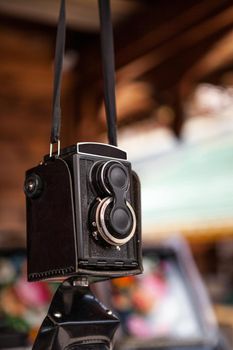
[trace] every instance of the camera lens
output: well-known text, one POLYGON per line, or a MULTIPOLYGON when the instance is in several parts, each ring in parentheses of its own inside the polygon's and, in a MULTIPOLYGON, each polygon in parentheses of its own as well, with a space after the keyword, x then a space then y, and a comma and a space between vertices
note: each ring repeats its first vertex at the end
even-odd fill
POLYGON ((133 209, 130 204, 126 199, 129 188, 130 180, 129 173, 127 167, 119 161, 112 160, 105 162, 99 162, 95 164, 91 171, 91 180, 98 194, 105 197, 96 204, 91 212, 94 213, 94 218, 93 222, 96 224, 97 230, 95 228, 95 238, 98 230, 101 237, 111 245, 120 245, 124 244, 130 240, 134 234, 136 229, 136 217, 133 209))
POLYGON ((115 232, 121 236, 127 235, 129 232, 132 225, 132 216, 131 216, 129 211, 123 208, 115 208, 117 209, 113 209, 111 213, 109 223, 112 228, 113 228, 113 232, 115 232))
POLYGON ((129 177, 127 169, 124 165, 119 162, 115 161, 109 161, 107 162, 101 162, 95 164, 91 171, 91 180, 94 186, 98 193, 103 194, 111 194, 114 192, 114 188, 121 190, 127 190, 129 183, 129 177))
POLYGON ((107 197, 97 204, 94 208, 94 214, 96 226, 99 233, 102 238, 107 242, 112 245, 119 246, 124 244, 128 242, 133 236, 135 232, 136 228, 136 217, 134 211, 129 202, 126 202, 126 208, 119 207, 115 208, 113 206, 113 200, 111 197, 107 197))
POLYGON ((125 188, 128 184, 128 176, 126 172, 126 171, 121 164, 115 163, 117 164, 111 165, 108 171, 108 182, 113 186, 119 188, 125 188))
POLYGON ((101 181, 103 185, 108 191, 109 193, 113 193, 120 190, 122 191, 126 191, 128 187, 129 183, 129 178, 127 169, 124 165, 119 162, 112 161, 108 161, 110 162, 105 163, 102 168, 101 171, 101 181))

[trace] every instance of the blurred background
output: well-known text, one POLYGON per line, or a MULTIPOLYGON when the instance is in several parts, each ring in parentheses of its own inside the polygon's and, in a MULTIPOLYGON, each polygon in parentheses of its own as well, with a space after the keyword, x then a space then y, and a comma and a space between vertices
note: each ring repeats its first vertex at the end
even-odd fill
MULTIPOLYGON (((141 178, 142 188, 143 245, 159 244, 175 235, 182 235, 189 244, 195 260, 210 294, 218 320, 229 340, 233 343, 233 5, 231 0, 174 0, 111 0, 114 28, 116 63, 116 89, 119 135, 119 146, 128 152, 129 158, 141 178)), ((25 282, 24 250, 26 246, 24 194, 22 190, 25 170, 36 165, 49 150, 54 53, 59 0, 0 0, 0 160, 0 307, 1 313, 10 325, 31 331, 32 338, 43 316, 54 287, 41 284, 30 293, 25 282), (33 307, 40 301, 43 308, 38 311, 33 307)), ((106 130, 103 100, 98 10, 96 0, 67 0, 67 13, 68 23, 62 92, 63 123, 62 128, 62 147, 81 141, 106 142, 106 130)))

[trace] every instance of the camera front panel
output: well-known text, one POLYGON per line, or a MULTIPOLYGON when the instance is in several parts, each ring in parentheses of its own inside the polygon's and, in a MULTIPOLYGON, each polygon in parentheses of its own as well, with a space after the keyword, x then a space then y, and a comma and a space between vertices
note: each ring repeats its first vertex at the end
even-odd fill
POLYGON ((78 262, 79 268, 97 271, 114 271, 118 274, 124 274, 126 270, 135 270, 140 268, 140 247, 141 243, 140 230, 140 211, 138 207, 139 200, 135 188, 139 188, 139 184, 138 180, 132 177, 131 164, 125 160, 87 154, 75 154, 73 157, 74 181, 74 191, 77 231, 78 253, 78 262))

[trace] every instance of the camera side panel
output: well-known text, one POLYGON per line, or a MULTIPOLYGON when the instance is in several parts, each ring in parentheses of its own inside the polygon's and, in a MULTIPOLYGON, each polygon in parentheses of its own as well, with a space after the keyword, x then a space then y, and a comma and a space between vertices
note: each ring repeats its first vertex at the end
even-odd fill
POLYGON ((141 212, 141 189, 140 180, 136 172, 132 170, 132 184, 131 188, 133 201, 133 206, 135 210, 137 222, 135 245, 134 247, 136 256, 137 256, 138 265, 139 273, 143 273, 142 258, 142 232, 141 225, 142 227, 141 212))
MULTIPOLYGON (((47 279, 66 276, 73 273, 76 269, 76 258, 75 225, 73 205, 72 184, 70 172, 66 163, 61 158, 48 161, 26 172, 25 186, 27 185, 27 179, 32 182, 34 176, 40 179, 40 193, 30 198, 30 191, 28 197, 26 189, 27 217, 27 236, 28 258, 28 279, 31 281, 42 279, 47 279)), ((31 182, 28 183, 30 187, 31 182)))

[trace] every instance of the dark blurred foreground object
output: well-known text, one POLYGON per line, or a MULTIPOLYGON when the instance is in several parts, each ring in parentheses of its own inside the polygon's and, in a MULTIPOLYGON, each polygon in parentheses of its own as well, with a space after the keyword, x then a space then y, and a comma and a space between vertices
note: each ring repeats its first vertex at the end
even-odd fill
POLYGON ((160 350, 227 350, 231 349, 220 332, 209 298, 188 246, 182 239, 177 238, 162 245, 145 248, 143 254, 144 273, 140 276, 133 276, 112 280, 109 288, 106 296, 106 286, 100 288, 99 292, 103 294, 104 302, 116 311, 121 321, 121 333, 117 338, 116 349, 121 350, 149 350, 153 349, 160 350))
POLYGON ((21 333, 13 330, 7 327, 3 326, 0 325, 0 349, 5 349, 3 350, 12 349, 17 349, 20 347, 26 347, 28 344, 28 334, 26 333, 21 333))
POLYGON ((32 350, 40 350, 44 349, 57 350, 80 350, 84 349, 89 350, 106 350, 111 348, 112 339, 116 330, 119 325, 119 320, 110 310, 103 306, 91 292, 85 280, 80 280, 77 286, 77 280, 69 279, 62 283, 55 294, 47 315, 42 324, 32 350))

